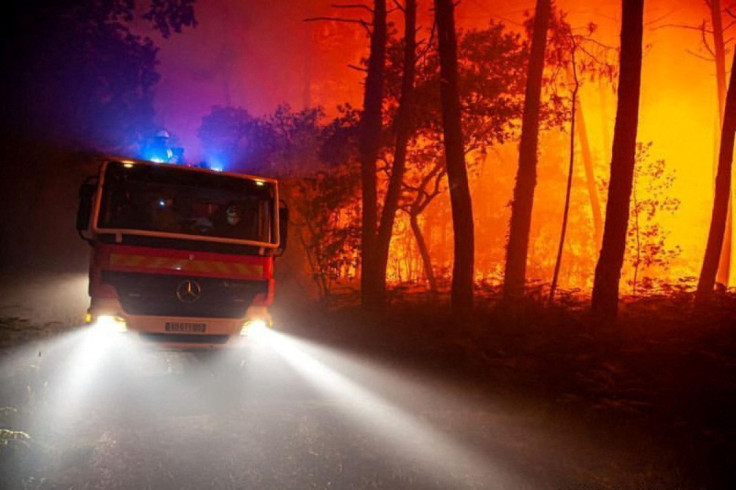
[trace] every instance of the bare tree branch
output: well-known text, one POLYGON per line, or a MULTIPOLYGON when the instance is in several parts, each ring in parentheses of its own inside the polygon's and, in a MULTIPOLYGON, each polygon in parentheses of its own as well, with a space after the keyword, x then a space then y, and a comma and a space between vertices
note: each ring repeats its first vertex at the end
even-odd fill
POLYGON ((320 16, 322 17, 314 17, 303 19, 304 22, 328 21, 332 21, 348 23, 354 23, 362 25, 370 34, 370 29, 369 25, 366 21, 359 19, 344 18, 338 17, 320 16))
POLYGON ((362 4, 331 4, 330 6, 334 8, 355 9, 363 9, 370 13, 372 16, 373 12, 373 8, 372 10, 369 6, 362 4))
MULTIPOLYGON (((679 28, 693 30, 701 31, 701 26, 694 26, 683 24, 662 24, 664 25, 654 27, 653 26, 651 30, 657 30, 665 28, 679 28)), ((708 30, 706 31, 712 35, 712 31, 708 30)))
POLYGON ((706 25, 704 20, 701 25, 702 39, 703 44, 708 52, 713 56, 715 57, 715 52, 713 48, 708 44, 705 25, 706 25))
POLYGON ((393 2, 397 9, 403 12, 405 12, 405 6, 401 4, 398 0, 393 0, 393 2))
POLYGON ((656 24, 665 19, 671 15, 671 11, 662 15, 659 17, 646 22, 645 23, 644 25, 648 27, 656 25, 656 24))
POLYGON ((597 63, 602 63, 598 56, 589 51, 589 50, 582 45, 578 45, 578 49, 592 60, 597 63))
POLYGON ((586 36, 585 41, 599 46, 605 49, 612 50, 616 49, 614 46, 608 45, 597 40, 593 38, 587 37, 586 36))
POLYGON ((701 59, 705 61, 712 62, 713 62, 713 58, 709 58, 687 49, 686 52, 691 55, 701 59))

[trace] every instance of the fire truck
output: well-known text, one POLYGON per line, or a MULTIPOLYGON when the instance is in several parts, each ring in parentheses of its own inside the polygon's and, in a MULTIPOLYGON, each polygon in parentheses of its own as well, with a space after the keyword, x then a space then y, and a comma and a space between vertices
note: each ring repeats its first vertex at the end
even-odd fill
POLYGON ((119 158, 105 158, 100 162, 98 174, 87 179, 80 187, 76 230, 91 245, 88 322, 96 328, 129 334, 166 349, 209 349, 239 346, 250 328, 271 324, 267 308, 274 299, 274 260, 286 250, 288 210, 279 198, 277 180, 186 166, 119 158))

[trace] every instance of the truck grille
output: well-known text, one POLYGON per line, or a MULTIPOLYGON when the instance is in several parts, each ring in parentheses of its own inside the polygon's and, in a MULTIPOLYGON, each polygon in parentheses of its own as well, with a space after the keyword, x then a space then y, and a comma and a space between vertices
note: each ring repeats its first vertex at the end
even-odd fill
POLYGON ((257 293, 268 293, 267 281, 245 280, 235 280, 216 278, 122 272, 112 271, 102 271, 102 281, 115 287, 124 311, 129 314, 138 315, 225 318, 241 318, 257 293), (194 281, 193 287, 187 287, 186 281, 194 281))

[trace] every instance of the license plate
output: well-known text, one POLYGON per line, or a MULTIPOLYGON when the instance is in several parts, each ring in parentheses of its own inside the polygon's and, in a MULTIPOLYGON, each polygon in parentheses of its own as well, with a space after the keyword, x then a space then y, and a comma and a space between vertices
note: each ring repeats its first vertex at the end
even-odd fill
POLYGON ((198 323, 176 322, 166 322, 165 327, 165 331, 170 332, 183 332, 206 333, 206 323, 198 323))

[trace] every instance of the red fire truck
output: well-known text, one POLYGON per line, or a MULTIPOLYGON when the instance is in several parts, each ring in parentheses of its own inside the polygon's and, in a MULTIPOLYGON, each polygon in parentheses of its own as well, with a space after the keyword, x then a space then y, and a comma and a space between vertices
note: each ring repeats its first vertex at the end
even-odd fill
POLYGON ((109 157, 101 162, 98 175, 89 178, 81 185, 77 224, 78 233, 91 245, 89 280, 90 305, 86 319, 98 328, 126 332, 165 348, 216 348, 240 345, 240 339, 252 325, 271 325, 267 309, 274 297, 274 260, 285 250, 288 210, 279 199, 277 180, 185 166, 109 157))

